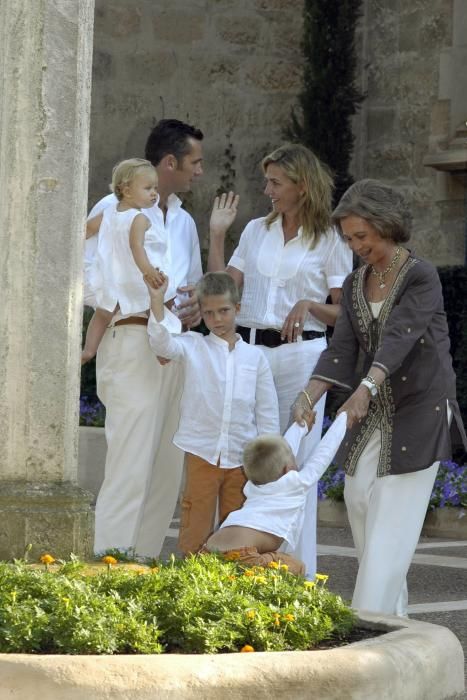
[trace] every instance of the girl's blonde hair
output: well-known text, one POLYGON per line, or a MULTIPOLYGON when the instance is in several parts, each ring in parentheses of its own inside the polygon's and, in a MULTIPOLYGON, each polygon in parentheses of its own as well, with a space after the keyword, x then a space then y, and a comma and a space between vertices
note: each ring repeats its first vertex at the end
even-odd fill
MULTIPOLYGON (((299 221, 303 231, 303 239, 309 243, 310 249, 315 246, 321 235, 325 234, 329 227, 331 220, 332 194, 334 183, 330 172, 312 151, 300 144, 284 144, 265 157, 262 162, 262 167, 264 174, 269 164, 274 164, 281 168, 286 176, 294 183, 302 185, 304 189, 299 214, 299 221)), ((268 228, 278 218, 279 214, 273 211, 266 218, 266 224, 268 228)))
POLYGON ((149 160, 138 158, 132 158, 120 162, 113 168, 112 175, 112 182, 110 186, 111 191, 116 195, 119 201, 123 198, 123 189, 126 185, 130 184, 141 171, 145 169, 150 169, 154 172, 157 172, 149 160))

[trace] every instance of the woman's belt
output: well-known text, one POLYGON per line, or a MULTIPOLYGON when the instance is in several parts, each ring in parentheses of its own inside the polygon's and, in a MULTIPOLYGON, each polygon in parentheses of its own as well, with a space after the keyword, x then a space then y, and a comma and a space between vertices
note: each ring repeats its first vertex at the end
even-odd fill
MULTIPOLYGON (((242 326, 237 326, 237 331, 245 342, 251 343, 251 330, 255 330, 253 344, 258 345, 263 345, 272 348, 288 343, 287 338, 281 338, 281 332, 275 329, 253 329, 242 326)), ((303 340, 310 340, 324 337, 326 332, 310 331, 302 331, 301 336, 303 340)))

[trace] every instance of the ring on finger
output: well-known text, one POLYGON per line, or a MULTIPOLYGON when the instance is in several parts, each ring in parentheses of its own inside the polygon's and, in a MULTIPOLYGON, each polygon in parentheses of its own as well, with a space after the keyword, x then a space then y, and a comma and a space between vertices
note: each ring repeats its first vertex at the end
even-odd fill
POLYGON ((294 323, 294 327, 297 328, 301 327, 300 326, 300 324, 298 321, 294 323))

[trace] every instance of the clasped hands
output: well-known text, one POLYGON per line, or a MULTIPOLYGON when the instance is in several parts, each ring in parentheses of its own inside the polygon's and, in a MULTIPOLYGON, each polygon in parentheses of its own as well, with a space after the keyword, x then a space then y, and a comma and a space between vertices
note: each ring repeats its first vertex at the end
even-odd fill
MULTIPOLYGON (((337 410, 337 415, 345 411, 347 414, 347 429, 353 428, 356 424, 361 422, 367 415, 370 402, 370 395, 365 386, 359 385, 346 402, 337 410)), ((315 423, 316 417, 316 412, 311 406, 304 392, 300 392, 292 407, 292 420, 302 425, 307 424, 309 431, 315 423)))

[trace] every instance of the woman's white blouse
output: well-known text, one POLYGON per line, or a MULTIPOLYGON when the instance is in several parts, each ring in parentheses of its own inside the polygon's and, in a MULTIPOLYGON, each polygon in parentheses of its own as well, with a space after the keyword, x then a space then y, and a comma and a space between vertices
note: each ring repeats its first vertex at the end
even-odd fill
MULTIPOLYGON (((244 274, 244 282, 240 313, 236 318, 239 325, 258 328, 281 328, 287 316, 297 302, 304 299, 324 304, 332 288, 341 288, 345 277, 352 271, 352 253, 334 228, 329 229, 319 240, 313 249, 303 240, 301 227, 296 237, 285 244, 281 218, 276 219, 267 230, 264 216, 248 223, 228 264, 244 274)), ((323 331, 327 326, 310 315, 305 323, 304 329, 323 331)))

